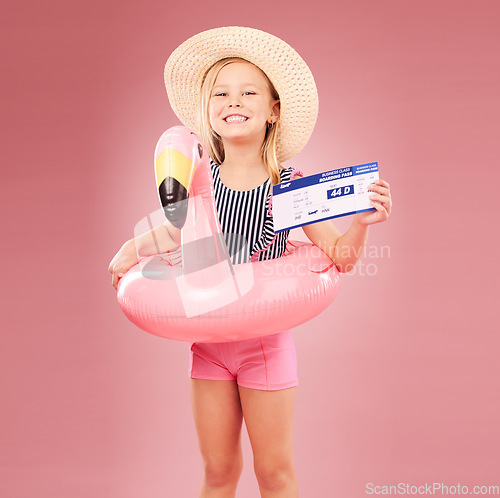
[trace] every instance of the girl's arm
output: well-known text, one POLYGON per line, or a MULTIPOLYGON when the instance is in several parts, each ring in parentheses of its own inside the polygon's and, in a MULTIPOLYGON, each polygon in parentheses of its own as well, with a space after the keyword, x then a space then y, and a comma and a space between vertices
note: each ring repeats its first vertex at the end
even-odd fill
POLYGON ((350 228, 343 235, 329 220, 302 226, 304 232, 311 242, 317 246, 330 257, 337 267, 340 272, 347 272, 351 271, 362 253, 367 241, 368 233, 368 226, 360 223, 356 215, 350 228))
POLYGON ((370 211, 356 214, 349 229, 343 235, 329 220, 303 226, 303 230, 308 238, 331 258, 340 272, 347 272, 351 271, 364 250, 368 236, 368 229, 369 225, 387 220, 392 208, 392 202, 388 182, 378 179, 368 189, 378 193, 370 195, 372 206, 376 208, 376 212, 370 211))
POLYGON ((181 230, 176 228, 167 220, 163 224, 158 226, 147 232, 125 242, 109 264, 108 270, 112 275, 112 285, 116 289, 120 278, 143 257, 175 250, 180 246, 180 236, 181 230))
POLYGON ((167 220, 163 224, 156 227, 151 230, 128 241, 134 247, 138 260, 142 257, 146 257, 151 255, 163 253, 177 249, 180 245, 181 237, 181 230, 176 228, 167 220))

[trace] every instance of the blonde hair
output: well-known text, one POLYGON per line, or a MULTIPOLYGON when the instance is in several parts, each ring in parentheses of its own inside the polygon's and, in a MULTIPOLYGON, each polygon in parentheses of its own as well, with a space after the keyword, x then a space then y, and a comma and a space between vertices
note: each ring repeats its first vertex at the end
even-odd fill
MULTIPOLYGON (((211 93, 220 70, 227 65, 234 62, 249 62, 244 59, 236 57, 228 57, 220 60, 210 67, 204 77, 201 88, 201 115, 200 130, 201 138, 208 150, 209 156, 220 165, 225 159, 224 145, 221 138, 213 129, 210 123, 209 110, 209 104, 211 93)), ((265 137, 261 149, 262 158, 271 179, 271 185, 275 185, 281 183, 280 172, 280 166, 277 159, 276 148, 278 132, 280 124, 279 115, 276 121, 272 127, 267 126, 265 137)), ((261 70, 268 82, 271 95, 274 100, 279 100, 279 96, 274 86, 265 73, 261 70)))

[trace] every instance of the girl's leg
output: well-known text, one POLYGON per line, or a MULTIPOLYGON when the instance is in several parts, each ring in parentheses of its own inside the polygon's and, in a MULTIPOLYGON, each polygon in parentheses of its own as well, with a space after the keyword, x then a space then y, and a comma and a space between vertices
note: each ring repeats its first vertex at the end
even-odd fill
POLYGON ((195 379, 191 378, 191 396, 194 420, 204 467, 204 473, 199 498, 234 498, 243 466, 241 442, 242 413, 238 389, 236 381, 227 380, 221 381, 215 380, 195 379))
POLYGON ((244 417, 254 455, 254 467, 262 498, 298 498, 298 489, 293 466, 292 443, 292 427, 293 409, 296 387, 274 391, 265 391, 247 388, 239 386, 240 399, 244 417))

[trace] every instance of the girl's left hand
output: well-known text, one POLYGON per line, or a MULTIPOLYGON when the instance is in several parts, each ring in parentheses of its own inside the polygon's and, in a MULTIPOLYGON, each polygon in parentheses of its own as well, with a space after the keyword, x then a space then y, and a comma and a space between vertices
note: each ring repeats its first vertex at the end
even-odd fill
POLYGON ((369 185, 368 190, 375 192, 377 192, 369 196, 371 200, 371 204, 377 211, 370 211, 356 214, 356 218, 359 223, 363 225, 369 225, 381 222, 387 220, 391 212, 392 207, 392 203, 389 183, 381 179, 376 179, 373 184, 369 185))

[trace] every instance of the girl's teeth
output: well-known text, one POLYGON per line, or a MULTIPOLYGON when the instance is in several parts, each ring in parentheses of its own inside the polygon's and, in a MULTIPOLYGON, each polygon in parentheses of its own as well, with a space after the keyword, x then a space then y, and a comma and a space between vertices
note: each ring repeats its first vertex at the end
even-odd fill
POLYGON ((248 119, 245 117, 229 116, 231 117, 226 118, 226 122, 241 121, 245 121, 248 119))

